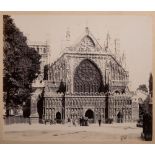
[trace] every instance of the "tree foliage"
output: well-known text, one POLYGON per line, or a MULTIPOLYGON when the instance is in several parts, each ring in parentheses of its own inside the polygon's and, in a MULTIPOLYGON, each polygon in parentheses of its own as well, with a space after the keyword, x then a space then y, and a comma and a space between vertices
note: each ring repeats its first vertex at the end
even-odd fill
POLYGON ((65 83, 61 80, 59 87, 57 91, 57 93, 61 93, 65 94, 66 92, 66 87, 65 83))
POLYGON ((148 89, 146 85, 144 84, 140 85, 139 84, 138 90, 141 90, 145 92, 148 92, 148 89))
POLYGON ((44 95, 45 91, 44 88, 43 88, 42 92, 39 96, 37 104, 37 111, 39 116, 39 120, 41 120, 43 116, 43 105, 44 95))
POLYGON ((30 97, 31 89, 31 85, 32 81, 36 78, 39 73, 40 67, 40 60, 41 56, 39 54, 34 48, 30 48, 27 44, 27 39, 23 34, 16 26, 13 20, 10 16, 4 14, 3 19, 3 42, 4 60, 3 58, 4 67, 3 71, 4 75, 4 85, 3 90, 6 94, 6 105, 7 107, 11 101, 15 104, 20 104, 24 101, 25 101, 30 97))
POLYGON ((99 88, 98 91, 99 93, 104 92, 105 93, 109 92, 109 84, 105 84, 101 83, 99 88))
POLYGON ((153 96, 153 77, 151 72, 149 79, 149 92, 151 95, 152 98, 153 96))
POLYGON ((44 80, 48 80, 48 65, 45 65, 44 68, 44 80))

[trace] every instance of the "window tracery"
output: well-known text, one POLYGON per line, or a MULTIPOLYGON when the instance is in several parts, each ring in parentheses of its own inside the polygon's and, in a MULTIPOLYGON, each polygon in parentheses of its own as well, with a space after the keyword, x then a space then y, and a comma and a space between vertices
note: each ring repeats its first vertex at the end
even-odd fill
POLYGON ((95 92, 99 92, 100 87, 102 82, 102 79, 101 74, 98 68, 89 60, 85 60, 80 63, 80 64, 76 69, 74 77, 74 92, 88 92, 86 93, 95 92))

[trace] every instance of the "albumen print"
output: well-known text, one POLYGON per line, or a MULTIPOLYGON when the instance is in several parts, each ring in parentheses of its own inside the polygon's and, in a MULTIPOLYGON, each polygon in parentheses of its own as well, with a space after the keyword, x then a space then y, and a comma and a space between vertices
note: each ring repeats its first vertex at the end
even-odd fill
POLYGON ((7 13, 2 13, 2 24, 3 28, 2 37, 3 65, 2 112, 2 121, 3 125, 2 132, 2 143, 95 143, 153 143, 153 71, 152 67, 153 39, 153 16, 146 14, 136 14, 121 12, 117 13, 107 12, 53 12, 29 13, 17 12, 7 13))

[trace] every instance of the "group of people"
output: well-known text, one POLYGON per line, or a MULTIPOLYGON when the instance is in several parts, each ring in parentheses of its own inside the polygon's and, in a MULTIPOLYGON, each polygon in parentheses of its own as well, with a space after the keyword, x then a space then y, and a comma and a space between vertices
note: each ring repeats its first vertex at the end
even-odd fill
MULTIPOLYGON (((71 118, 68 118, 68 122, 70 125, 77 126, 77 125, 84 126, 89 126, 89 121, 88 117, 81 116, 79 119, 75 118, 69 119, 71 118)), ((100 125, 101 127, 101 122, 102 122, 100 117, 98 120, 99 127, 100 125)))
POLYGON ((80 126, 88 126, 89 125, 88 122, 88 117, 80 117, 79 122, 80 122, 80 126))
POLYGON ((89 125, 88 120, 88 118, 86 117, 82 117, 84 116, 80 117, 79 119, 75 118, 72 119, 68 118, 68 123, 73 125, 74 126, 80 125, 81 126, 88 126, 89 125))

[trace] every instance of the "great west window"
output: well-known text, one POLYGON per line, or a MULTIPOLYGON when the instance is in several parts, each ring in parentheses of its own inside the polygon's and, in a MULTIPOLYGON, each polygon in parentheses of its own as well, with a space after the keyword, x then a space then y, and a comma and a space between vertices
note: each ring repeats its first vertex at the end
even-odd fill
POLYGON ((84 59, 76 69, 74 77, 74 92, 89 92, 87 93, 94 92, 99 92, 100 88, 102 84, 102 77, 100 72, 96 65, 89 60, 87 58, 85 61, 84 59))

